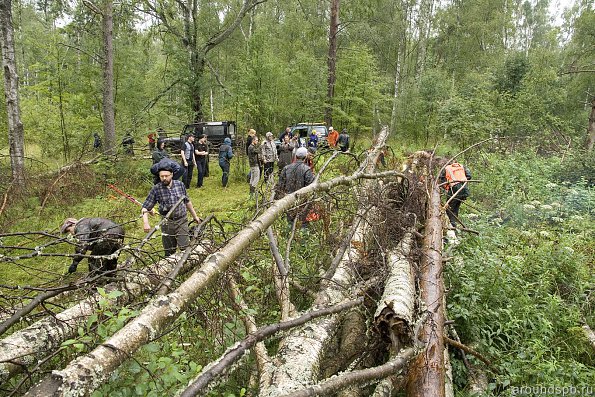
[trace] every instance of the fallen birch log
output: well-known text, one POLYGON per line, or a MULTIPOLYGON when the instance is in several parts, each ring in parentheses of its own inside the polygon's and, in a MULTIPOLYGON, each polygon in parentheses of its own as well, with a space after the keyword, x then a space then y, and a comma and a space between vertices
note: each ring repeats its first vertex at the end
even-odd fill
POLYGON ((396 355, 403 345, 410 343, 412 336, 412 328, 415 304, 415 278, 408 259, 413 241, 413 233, 406 233, 396 250, 389 252, 388 257, 389 274, 383 294, 374 316, 376 328, 382 337, 389 340, 392 344, 396 355))
MULTIPOLYGON (((274 397, 286 394, 303 388, 314 383, 319 378, 321 362, 328 347, 340 324, 340 315, 334 315, 311 322, 304 326, 293 331, 281 341, 274 363, 269 365, 265 377, 271 380, 270 384, 261 388, 259 396, 264 397, 274 397)), ((355 274, 351 265, 360 261, 370 225, 365 218, 367 211, 360 207, 353 222, 358 224, 349 247, 343 255, 333 275, 331 280, 322 280, 321 287, 314 304, 314 308, 326 305, 333 305, 349 297, 350 289, 355 283, 355 274)), ((374 151, 370 153, 362 166, 368 172, 374 171, 380 148, 384 143, 388 134, 386 127, 378 138, 378 144, 374 151)))
MULTIPOLYGON (((88 319, 97 310, 99 300, 104 299, 98 292, 71 307, 55 315, 43 319, 24 329, 18 331, 0 341, 0 384, 29 367, 36 364, 38 359, 59 348, 63 342, 77 336, 79 326, 85 326, 88 319)), ((118 305, 124 305, 135 300, 140 295, 150 290, 158 285, 163 277, 167 277, 169 273, 177 264, 180 253, 162 260, 142 272, 128 273, 123 283, 115 283, 109 284, 104 287, 107 293, 117 290, 123 294, 116 299, 118 305)), ((202 247, 198 246, 188 260, 188 266, 193 266, 201 262, 207 254, 202 247)))
POLYGON ((278 216, 288 210, 300 199, 304 199, 318 191, 327 191, 338 185, 349 185, 361 179, 371 179, 399 176, 397 172, 390 171, 376 174, 369 174, 359 171, 350 176, 342 176, 323 183, 314 183, 286 196, 275 202, 245 228, 230 240, 228 244, 217 252, 208 256, 203 265, 175 290, 167 295, 155 297, 141 312, 135 319, 91 352, 72 361, 62 370, 56 370, 28 391, 27 396, 45 395, 62 396, 73 394, 87 395, 97 388, 124 362, 138 349, 157 336, 194 302, 202 290, 215 280, 217 276, 223 272, 261 235, 271 226, 278 216))

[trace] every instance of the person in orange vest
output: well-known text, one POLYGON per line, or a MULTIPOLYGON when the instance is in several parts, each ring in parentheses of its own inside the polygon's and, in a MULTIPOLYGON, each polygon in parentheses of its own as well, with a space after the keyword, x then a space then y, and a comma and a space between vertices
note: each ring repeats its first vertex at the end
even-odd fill
POLYGON ((471 172, 467 167, 453 161, 451 161, 442 171, 440 175, 440 183, 442 188, 446 190, 447 194, 447 199, 448 205, 446 211, 450 222, 453 228, 455 229, 461 203, 469 196, 469 191, 468 182, 471 178, 471 172))
POLYGON ((333 129, 332 125, 330 128, 329 126, 329 132, 327 137, 327 141, 329 145, 331 148, 335 148, 336 146, 339 135, 337 130, 333 129))

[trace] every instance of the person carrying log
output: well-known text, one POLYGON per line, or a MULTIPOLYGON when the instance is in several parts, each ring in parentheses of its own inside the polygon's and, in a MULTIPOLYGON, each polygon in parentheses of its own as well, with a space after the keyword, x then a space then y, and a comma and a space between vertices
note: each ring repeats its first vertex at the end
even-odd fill
POLYGON ((446 190, 447 196, 447 203, 446 212, 452 227, 456 229, 456 224, 458 220, 460 205, 469 195, 469 191, 468 182, 471 178, 471 172, 467 167, 455 162, 451 161, 441 172, 439 180, 442 188, 446 190))
POLYGON ((160 183, 153 186, 142 206, 143 228, 144 232, 149 232, 151 228, 148 218, 149 213, 158 202, 159 206, 159 213, 164 219, 171 209, 173 211, 170 215, 164 222, 161 228, 162 232, 162 241, 166 256, 174 254, 178 246, 182 252, 189 244, 189 230, 187 218, 187 212, 189 211, 196 222, 200 224, 200 220, 196 213, 191 201, 188 197, 184 183, 174 179, 174 174, 172 168, 166 165, 159 168, 159 173, 160 183), (178 203, 181 199, 183 203, 178 203))
POLYGON ((74 258, 68 269, 68 273, 74 273, 77 269, 78 264, 82 261, 83 257, 87 251, 91 251, 91 256, 102 256, 88 258, 89 273, 99 273, 112 272, 117 268, 118 252, 122 247, 125 234, 122 226, 108 219, 100 218, 67 218, 63 223, 61 227, 61 233, 69 233, 77 239, 74 258))

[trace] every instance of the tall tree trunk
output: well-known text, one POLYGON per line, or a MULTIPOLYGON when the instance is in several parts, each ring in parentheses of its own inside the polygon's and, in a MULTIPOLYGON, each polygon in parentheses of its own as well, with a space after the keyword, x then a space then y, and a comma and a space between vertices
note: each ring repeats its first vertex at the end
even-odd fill
POLYGON ((327 105, 325 113, 325 121, 328 126, 332 125, 332 113, 335 83, 336 79, 336 67, 337 45, 337 36, 339 24, 339 14, 340 0, 331 0, 331 13, 329 35, 329 49, 327 62, 328 66, 328 76, 327 99, 327 105))
POLYGON ((2 63, 4 74, 4 87, 7 109, 9 150, 11 163, 12 177, 15 184, 20 186, 24 185, 25 179, 24 146, 24 129, 20 115, 20 110, 18 86, 18 78, 15 55, 13 29, 12 19, 11 0, 0 0, 0 42, 2 50, 2 63))
POLYGON ((104 47, 103 84, 103 122, 105 142, 105 149, 107 154, 115 155, 116 151, 115 117, 114 102, 114 84, 113 80, 114 72, 113 26, 113 0, 104 0, 104 7, 102 11, 102 24, 104 47))
POLYGON ((442 225, 440 215, 440 193, 437 183, 432 183, 429 195, 426 226, 423 246, 424 250, 420 264, 421 273, 419 285, 421 299, 429 315, 422 327, 419 334, 420 340, 426 343, 426 352, 420 355, 411 363, 408 374, 407 397, 445 397, 445 389, 444 340, 443 341, 445 316, 443 307, 444 285, 442 277, 443 265, 441 253, 442 237, 442 225))
POLYGON ((587 137, 585 147, 590 153, 595 145, 595 96, 593 96, 591 102, 591 107, 592 105, 591 112, 589 118, 588 124, 587 137))

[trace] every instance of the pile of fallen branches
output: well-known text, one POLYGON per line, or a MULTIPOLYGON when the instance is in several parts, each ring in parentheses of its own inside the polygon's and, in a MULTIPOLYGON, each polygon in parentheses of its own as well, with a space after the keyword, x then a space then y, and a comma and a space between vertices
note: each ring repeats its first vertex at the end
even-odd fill
POLYGON ((144 346, 159 340, 181 325, 178 317, 193 318, 194 337, 184 339, 198 351, 208 342, 197 336, 209 334, 227 349, 220 355, 214 353, 188 384, 177 387, 182 396, 204 395, 240 368, 248 368, 249 386, 261 396, 362 395, 387 396, 404 387, 410 395, 441 396, 447 392, 445 335, 444 288, 442 277, 442 210, 431 152, 419 152, 408 159, 402 171, 375 172, 378 156, 388 134, 385 128, 359 167, 351 175, 318 181, 277 201, 265 200, 259 204, 258 216, 209 254, 198 239, 186 252, 148 264, 140 271, 131 271, 120 281, 105 287, 67 309, 10 334, 0 341, 0 381, 4 382, 22 372, 26 373, 14 390, 41 378, 25 395, 32 396, 89 395, 107 381, 144 346), (113 309, 134 303, 135 309, 117 331, 87 343, 80 354, 68 362, 52 359, 54 352, 69 346, 65 342, 83 336, 98 320, 97 312, 105 309, 107 300, 113 309), (301 232, 297 223, 287 225, 282 216, 287 210, 316 207, 323 220, 301 232), (311 242, 313 232, 320 233, 313 238, 326 242, 325 255, 316 255, 302 245, 311 242), (238 331, 232 344, 225 327, 235 318, 242 319, 244 330, 238 331), (278 309, 270 315, 270 300, 260 287, 270 279, 278 309), (210 310, 208 304, 219 299, 234 312, 210 310), (46 367, 54 370, 46 376, 40 376, 46 367), (228 290, 227 299, 216 292, 228 290), (181 276, 180 268, 187 269, 187 276, 181 276))

